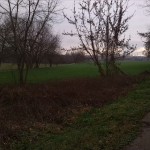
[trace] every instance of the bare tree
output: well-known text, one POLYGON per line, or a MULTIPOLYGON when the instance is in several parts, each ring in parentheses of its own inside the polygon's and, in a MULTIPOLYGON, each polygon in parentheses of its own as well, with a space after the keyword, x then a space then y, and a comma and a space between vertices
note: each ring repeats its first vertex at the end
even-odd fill
POLYGON ((150 32, 146 32, 148 33, 139 33, 140 36, 145 39, 144 45, 145 47, 145 51, 142 53, 148 58, 150 58, 150 32))
POLYGON ((150 0, 145 0, 143 7, 145 8, 148 14, 150 14, 150 0))
MULTIPOLYGON (((143 33, 139 33, 140 36, 146 40, 144 42, 145 50, 143 53, 147 58, 150 58, 150 31, 143 33)), ((150 14, 150 0, 145 0, 146 5, 142 6, 145 8, 146 8, 146 10, 149 16, 150 14)))
POLYGON ((50 58, 52 60, 56 53, 57 53, 57 49, 59 49, 60 45, 60 39, 58 35, 54 35, 52 31, 52 27, 47 24, 45 26, 38 37, 36 42, 33 48, 34 37, 35 37, 37 32, 39 29, 39 24, 36 23, 36 27, 32 28, 35 29, 31 31, 30 34, 30 41, 28 46, 30 47, 29 50, 30 57, 30 61, 28 61, 30 68, 35 67, 35 68, 39 68, 39 66, 44 58, 45 59, 49 61, 50 58))
POLYGON ((120 58, 120 57, 124 57, 134 51, 135 47, 136 46, 130 46, 129 41, 130 43, 130 39, 125 39, 124 35, 128 28, 128 23, 132 16, 126 17, 126 13, 128 9, 128 0, 105 0, 101 1, 97 0, 82 0, 82 1, 79 5, 79 10, 77 13, 76 5, 74 5, 73 16, 73 18, 68 16, 64 14, 65 17, 68 21, 71 24, 75 27, 76 31, 75 33, 71 32, 71 33, 66 32, 64 35, 77 36, 79 36, 78 37, 80 41, 80 45, 78 49, 85 51, 92 59, 97 66, 99 71, 101 75, 107 75, 115 73, 123 73, 119 68, 116 63, 116 60, 120 58), (103 59, 105 63, 105 67, 103 67, 103 59))
POLYGON ((0 58, 1 56, 1 61, 9 61, 10 57, 14 56, 13 57, 13 59, 17 57, 16 56, 13 45, 13 34, 11 28, 11 24, 9 20, 10 19, 4 18, 3 22, 0 25, 0 41, 1 53, 0 58))
MULTIPOLYGON (((4 58, 4 50, 6 42, 3 38, 0 38, 0 64, 1 64, 4 58)), ((1 28, 0 31, 2 35, 3 33, 3 37, 5 37, 6 39, 7 33, 6 35, 6 31, 1 28)))
MULTIPOLYGON (((61 44, 60 37, 58 35, 54 35, 52 32, 52 31, 48 32, 47 33, 47 37, 45 37, 45 40, 43 44, 43 48, 44 46, 45 48, 44 56, 45 58, 48 62, 51 68, 53 66, 51 65, 55 62, 54 61, 56 58, 60 53, 60 42, 61 44)), ((46 35, 45 33, 44 37, 46 35)))
POLYGON ((22 84, 26 82, 28 72, 29 68, 28 64, 30 56, 29 53, 35 46, 39 37, 45 26, 48 22, 53 22, 58 11, 57 6, 58 8, 58 0, 7 0, 0 3, 1 22, 2 24, 6 24, 5 23, 6 18, 8 20, 10 24, 10 28, 11 32, 10 31, 11 40, 10 40, 2 35, 0 35, 6 42, 7 44, 11 45, 12 48, 16 55, 17 59, 18 68, 19 74, 19 82, 22 84), (31 42, 30 39, 30 34, 34 29, 34 25, 37 21, 39 27, 37 31, 36 29, 36 33, 35 35, 33 40, 32 38, 32 45, 28 44, 31 42))

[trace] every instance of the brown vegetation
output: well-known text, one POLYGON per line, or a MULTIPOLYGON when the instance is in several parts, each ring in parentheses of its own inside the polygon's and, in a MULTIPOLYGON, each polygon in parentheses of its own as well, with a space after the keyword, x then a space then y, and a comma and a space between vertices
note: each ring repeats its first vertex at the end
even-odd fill
POLYGON ((120 76, 118 77, 112 77, 89 79, 68 80, 64 81, 52 82, 47 84, 33 85, 27 85, 23 87, 11 86, 13 87, 1 87, 0 92, 0 138, 1 144, 6 144, 17 138, 17 135, 21 132, 30 130, 30 128, 35 128, 33 129, 39 128, 43 130, 46 124, 50 124, 53 123, 61 125, 71 123, 82 113, 89 110, 93 107, 100 107, 104 105, 112 102, 121 96, 125 96, 137 82, 137 78, 133 78, 124 76, 120 76))

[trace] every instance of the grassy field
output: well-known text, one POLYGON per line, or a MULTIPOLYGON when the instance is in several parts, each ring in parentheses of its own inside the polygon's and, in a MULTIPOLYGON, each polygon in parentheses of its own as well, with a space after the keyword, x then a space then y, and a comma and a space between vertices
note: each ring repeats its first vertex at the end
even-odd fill
MULTIPOLYGON (((34 69, 30 70, 28 78, 28 82, 31 83, 40 83, 45 82, 51 80, 56 80, 72 78, 77 78, 94 77, 99 76, 99 74, 96 66, 92 64, 72 64, 68 65, 61 65, 55 66, 51 68, 46 67, 42 66, 42 68, 38 69, 34 69)), ((123 71, 130 75, 136 75, 144 71, 149 70, 150 70, 150 62, 122 62, 121 64, 120 62, 120 66, 123 71)), ((4 84, 15 83, 17 82, 17 71, 15 70, 16 66, 9 64, 5 64, 0 67, 0 84, 4 84)))
MULTIPOLYGON (((29 83, 38 83, 45 82, 51 80, 56 80, 72 78, 93 77, 98 76, 97 67, 92 64, 72 64, 70 65, 62 65, 54 66, 50 68, 47 67, 38 69, 33 69, 29 71, 28 80, 29 83)), ((0 82, 1 84, 10 83, 15 83, 17 80, 17 71, 14 69, 10 70, 9 68, 9 71, 7 66, 7 70, 3 69, 0 73, 0 82)))

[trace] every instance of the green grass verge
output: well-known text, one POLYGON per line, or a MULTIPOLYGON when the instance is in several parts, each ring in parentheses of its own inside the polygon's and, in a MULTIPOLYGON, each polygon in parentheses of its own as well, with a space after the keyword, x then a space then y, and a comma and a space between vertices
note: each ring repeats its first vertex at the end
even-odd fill
MULTIPOLYGON (((99 75, 96 67, 92 64, 72 64, 68 65, 61 65, 55 66, 51 68, 45 68, 33 69, 29 71, 28 78, 28 82, 31 83, 38 83, 45 82, 51 80, 58 80, 71 78, 75 78, 94 77, 99 75)), ((16 70, 12 70, 6 71, 4 70, 0 72, 0 84, 6 84, 13 83, 17 83, 17 78, 18 75, 16 70)))
POLYGON ((121 62, 120 64, 120 68, 126 73, 130 75, 136 75, 141 73, 147 70, 148 71, 150 71, 150 61, 134 61, 130 62, 121 62))
POLYGON ((119 150, 121 149, 135 138, 139 132, 141 124, 141 120, 145 114, 150 111, 150 80, 146 81, 142 81, 144 82, 138 86, 135 91, 130 93, 126 98, 122 98, 115 102, 102 108, 97 109, 95 108, 91 111, 84 114, 79 118, 77 120, 74 124, 70 125, 66 125, 64 129, 57 133, 52 134, 51 129, 49 131, 41 132, 42 131, 36 132, 31 130, 31 133, 24 133, 21 143, 16 143, 12 145, 12 149, 17 150, 25 150, 23 149, 30 150, 101 150, 99 149, 108 150, 119 150), (32 141, 29 139, 34 139, 32 141))
MULTIPOLYGON (((77 78, 94 77, 99 76, 99 74, 96 66, 92 64, 88 63, 90 64, 77 64, 63 65, 55 66, 51 68, 46 68, 34 69, 30 70, 28 77, 28 82, 31 83, 37 83, 46 82, 52 80, 58 80, 72 78, 77 78)), ((120 65, 121 69, 130 75, 135 75, 140 73, 146 70, 150 70, 150 62, 121 62, 120 65)), ((5 64, 1 66, 0 77, 0 84, 8 84, 17 83, 18 79, 18 75, 14 65, 12 69, 10 64, 5 64)))

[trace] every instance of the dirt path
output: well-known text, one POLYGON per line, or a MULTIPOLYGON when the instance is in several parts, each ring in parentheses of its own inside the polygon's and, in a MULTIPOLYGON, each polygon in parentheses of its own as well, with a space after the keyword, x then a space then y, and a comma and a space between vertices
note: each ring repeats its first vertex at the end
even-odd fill
POLYGON ((143 124, 143 127, 141 135, 130 145, 125 148, 124 150, 150 150, 150 113, 142 120, 143 124))

